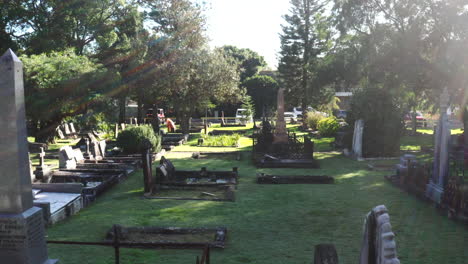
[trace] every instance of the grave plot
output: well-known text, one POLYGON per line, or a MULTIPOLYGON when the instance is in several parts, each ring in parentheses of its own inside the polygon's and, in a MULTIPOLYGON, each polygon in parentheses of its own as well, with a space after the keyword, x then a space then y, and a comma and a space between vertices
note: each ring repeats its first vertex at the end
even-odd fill
POLYGON ((156 168, 155 178, 149 173, 144 173, 152 179, 145 179, 145 189, 149 192, 144 196, 148 198, 165 199, 190 200, 234 201, 234 192, 238 177, 237 166, 230 171, 209 171, 203 168, 199 171, 185 171, 177 170, 170 161, 162 157, 160 163, 156 168))
POLYGON ((214 130, 208 133, 210 135, 216 136, 219 135, 228 135, 239 134, 243 135, 247 133, 249 131, 246 129, 244 130, 214 130))
POLYGON ((171 150, 176 146, 179 146, 186 143, 188 139, 188 135, 179 134, 173 133, 168 133, 163 135, 162 136, 162 148, 166 150, 166 151, 171 150))
POLYGON ((134 171, 136 168, 137 161, 133 161, 128 163, 118 163, 111 160, 98 160, 90 161, 85 159, 82 154, 80 149, 73 149, 69 146, 65 146, 60 149, 59 156, 59 168, 62 169, 64 168, 69 169, 114 169, 125 170, 128 174, 134 171))
POLYGON ((77 171, 69 172, 71 171, 52 171, 50 182, 53 183, 78 183, 82 185, 82 192, 84 200, 84 205, 86 206, 95 200, 97 196, 98 196, 125 178, 126 174, 122 172, 108 171, 93 172, 85 171, 81 172, 77 171))
POLYGON ((329 176, 289 176, 271 175, 267 175, 263 173, 257 173, 257 177, 256 179, 257 183, 262 184, 334 184, 334 178, 329 176))
POLYGON ((261 129, 254 132, 253 139, 252 157, 254 162, 257 167, 270 168, 319 168, 319 162, 313 158, 314 148, 314 144, 308 136, 304 136, 303 138, 297 137, 295 133, 289 133, 286 128, 286 124, 284 118, 284 89, 280 89, 278 92, 278 111, 275 129, 265 117, 262 123, 261 129))
POLYGON ((85 151, 84 154, 80 154, 77 149, 77 155, 80 159, 82 155, 85 158, 83 162, 88 163, 125 163, 131 165, 135 167, 141 167, 141 155, 137 156, 127 155, 113 155, 112 156, 113 152, 108 153, 106 150, 107 144, 105 140, 96 141, 92 133, 88 133, 88 137, 91 138, 91 141, 84 137, 85 146, 80 146, 80 151, 84 147, 85 151))
POLYGON ((140 227, 126 227, 115 225, 107 232, 105 242, 113 242, 126 243, 128 248, 149 248, 184 249, 199 248, 206 246, 213 248, 225 248, 227 232, 227 228, 223 227, 211 228, 189 228, 167 227, 156 227, 152 226, 140 227))
POLYGON ((421 198, 425 199, 425 195, 428 182, 429 184, 430 172, 430 165, 425 165, 421 164, 417 161, 416 156, 407 154, 400 158, 400 163, 395 165, 395 175, 385 176, 386 179, 396 186, 413 194, 421 198))
POLYGON ((208 185, 230 184, 234 185, 237 184, 238 175, 238 171, 237 167, 233 167, 231 171, 209 171, 204 167, 197 171, 193 171, 177 170, 170 160, 162 157, 160 161, 160 165, 156 167, 156 182, 166 185, 176 185, 180 186, 187 185, 201 185, 199 186, 208 185))
POLYGON ((45 223, 52 225, 77 213, 84 207, 82 196, 82 188, 81 184, 32 184, 33 191, 34 205, 43 209, 43 215, 45 223))
POLYGON ((192 154, 192 158, 197 159, 214 159, 231 160, 235 160, 239 161, 242 157, 241 152, 236 151, 234 152, 193 152, 192 154))

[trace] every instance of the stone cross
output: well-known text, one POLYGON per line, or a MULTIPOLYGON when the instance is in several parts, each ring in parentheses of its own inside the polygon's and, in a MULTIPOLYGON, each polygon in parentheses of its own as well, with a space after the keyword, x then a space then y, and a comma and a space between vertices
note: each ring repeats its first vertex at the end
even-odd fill
POLYGON ((288 143, 288 137, 286 127, 286 123, 284 117, 284 88, 282 88, 278 90, 277 101, 277 117, 273 142, 274 144, 279 143, 288 143))
POLYGON ((40 163, 39 165, 40 167, 44 166, 44 158, 46 153, 44 152, 44 148, 42 147, 40 147, 40 151, 39 155, 40 159, 40 163))
POLYGON ((90 155, 89 140, 88 138, 85 138, 86 148, 86 154, 89 156, 90 155))
POLYGON ((48 260, 42 210, 37 207, 33 207, 33 200, 29 160, 28 153, 23 81, 23 70, 22 63, 10 49, 0 58, 0 127, 2 127, 0 134, 0 179, 2 183, 0 189, 0 259, 2 263, 41 264, 56 263, 48 260))
POLYGON ((448 176, 449 170, 449 145, 451 133, 450 130, 450 126, 447 114, 447 110, 450 102, 450 96, 446 87, 440 99, 440 116, 435 135, 434 155, 433 172, 432 176, 426 190, 426 196, 433 201, 439 204, 441 201, 445 180, 448 176))

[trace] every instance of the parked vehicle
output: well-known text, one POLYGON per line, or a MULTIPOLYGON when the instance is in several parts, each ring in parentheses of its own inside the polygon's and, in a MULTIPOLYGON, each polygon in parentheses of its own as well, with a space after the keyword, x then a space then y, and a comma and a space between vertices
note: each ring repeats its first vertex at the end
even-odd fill
MULTIPOLYGON (((417 127, 425 127, 427 126, 426 119, 420 111, 416 111, 416 117, 417 127)), ((410 112, 405 115, 404 120, 407 122, 411 122, 412 120, 413 112, 410 112)))
MULTIPOLYGON (((296 117, 301 118, 303 117, 303 112, 302 107, 294 107, 292 113, 293 111, 296 116, 296 117)), ((307 112, 316 112, 321 114, 326 117, 328 117, 328 114, 323 112, 318 111, 313 108, 309 106, 308 108, 307 106, 307 112)))
POLYGON ((297 121, 297 115, 293 112, 284 112, 284 117, 286 122, 289 123, 296 123, 297 121))
POLYGON ((244 109, 240 108, 241 109, 237 109, 236 114, 236 123, 241 123, 239 124, 245 125, 245 124, 253 122, 253 118, 251 114, 249 116, 248 113, 248 109, 244 109))
MULTIPOLYGON (((157 115, 161 122, 164 122, 165 118, 164 110, 162 108, 158 108, 157 111, 157 115)), ((152 118, 154 115, 154 110, 153 108, 149 108, 147 111, 146 116, 148 118, 152 118)))

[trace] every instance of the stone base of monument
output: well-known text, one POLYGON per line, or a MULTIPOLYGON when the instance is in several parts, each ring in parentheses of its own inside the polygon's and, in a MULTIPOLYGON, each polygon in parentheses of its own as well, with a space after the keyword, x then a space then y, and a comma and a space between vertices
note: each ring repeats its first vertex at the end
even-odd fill
POLYGON ((45 220, 48 225, 52 225, 73 215, 79 212, 83 207, 82 197, 81 193, 69 193, 47 192, 40 192, 35 195, 34 205, 42 208, 45 220))
POLYGON ((34 172, 35 178, 39 180, 44 180, 49 178, 52 170, 51 169, 49 166, 45 165, 43 166, 37 166, 35 171, 34 172))
POLYGON ((437 204, 441 204, 442 198, 443 193, 444 191, 443 187, 432 182, 432 180, 427 184, 426 193, 426 197, 437 204))
POLYGON ((43 226, 43 217, 42 210, 37 207, 33 207, 20 214, 0 214, 0 228, 1 232, 0 237, 0 243, 2 246, 0 249, 0 257, 1 263, 36 264, 53 264, 58 262, 47 258, 47 250, 45 240, 45 234, 43 226))

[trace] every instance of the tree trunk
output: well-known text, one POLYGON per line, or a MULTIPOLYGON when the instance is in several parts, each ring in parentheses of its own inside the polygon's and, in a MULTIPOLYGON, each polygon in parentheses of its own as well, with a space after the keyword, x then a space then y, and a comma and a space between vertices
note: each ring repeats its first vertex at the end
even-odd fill
POLYGON ((177 120, 179 124, 182 134, 189 134, 190 132, 190 113, 180 112, 178 114, 177 120))
POLYGON ((126 97, 127 96, 123 95, 119 98, 119 118, 118 120, 119 124, 125 123, 126 109, 126 97))
POLYGON ((35 136, 35 140, 36 142, 45 143, 52 143, 54 140, 56 129, 60 124, 60 121, 52 121, 50 122, 42 124, 35 136))
POLYGON ((412 121, 412 130, 411 134, 414 135, 416 135, 417 128, 417 124, 416 111, 414 107, 413 106, 413 111, 411 115, 412 121))
POLYGON ((137 102, 138 106, 137 111, 138 109, 137 114, 137 120, 138 124, 142 124, 143 116, 143 99, 141 95, 139 95, 138 98, 137 102))

